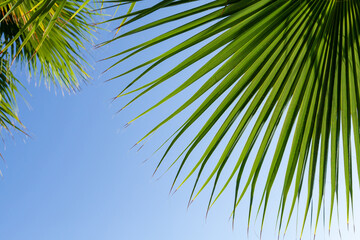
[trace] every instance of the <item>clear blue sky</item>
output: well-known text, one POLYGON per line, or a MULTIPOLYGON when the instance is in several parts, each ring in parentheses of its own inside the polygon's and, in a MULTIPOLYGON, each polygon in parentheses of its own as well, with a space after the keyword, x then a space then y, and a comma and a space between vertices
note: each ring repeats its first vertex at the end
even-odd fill
MULTIPOLYGON (((177 85, 200 65, 196 64, 174 78, 170 82, 118 114, 115 113, 131 98, 125 97, 113 103, 110 101, 136 74, 109 82, 103 83, 107 78, 120 73, 142 60, 163 50, 163 46, 154 48, 117 67, 108 74, 100 75, 108 64, 100 63, 95 64, 96 70, 92 72, 94 79, 77 94, 62 96, 59 90, 55 96, 53 88, 49 91, 43 85, 34 87, 34 79, 25 85, 31 96, 23 90, 22 93, 28 105, 19 97, 20 115, 32 138, 16 134, 14 139, 6 138, 6 149, 0 149, 6 161, 0 163, 0 168, 4 176, 0 181, 0 240, 33 240, 99 240, 136 240, 233 239, 242 239, 246 238, 248 197, 247 195, 238 210, 234 231, 229 220, 233 202, 233 183, 211 210, 205 222, 205 216, 209 192, 208 188, 187 210, 187 203, 193 182, 186 183, 173 197, 168 194, 176 169, 172 169, 159 180, 156 180, 167 167, 162 168, 159 174, 152 178, 152 174, 161 154, 156 155, 143 163, 172 131, 185 120, 186 112, 166 126, 150 139, 140 151, 131 148, 147 131, 172 110, 177 103, 187 98, 189 92, 181 94, 173 100, 125 128, 124 124, 143 111, 162 96, 166 90, 177 85)), ((89 49, 94 61, 126 48, 158 34, 154 31, 149 31, 144 35, 127 38, 99 50, 89 49)), ((277 239, 275 223, 278 206, 278 201, 269 202, 269 209, 264 228, 263 239, 277 239)), ((143 80, 151 80, 172 66, 188 54, 184 53, 174 58, 143 80)), ((248 239, 259 239, 259 219, 255 222, 254 213, 248 239)), ((354 239, 354 233, 346 231, 345 219, 341 218, 340 226, 343 239, 354 239)), ((285 239, 295 239, 296 232, 295 216, 285 239)), ((184 140, 167 160, 167 165, 175 158, 186 142, 184 140)), ((329 238, 321 223, 318 233, 318 239, 329 238)), ((335 224, 330 239, 339 239, 337 223, 335 224)), ((15 66, 18 77, 26 81, 27 77, 21 73, 21 66, 15 66)), ((185 35, 174 41, 169 41, 167 46, 173 46, 187 35, 185 35)), ((113 35, 101 33, 99 41, 113 35)), ((309 239, 311 235, 307 226, 304 239, 309 239)), ((196 160, 200 152, 196 152, 191 159, 196 160)), ((340 214, 344 215, 344 207, 340 205, 340 214)), ((274 194, 280 191, 275 183, 274 194)), ((259 201, 259 193, 255 201, 259 201)), ((164 31, 165 27, 158 31, 164 31)))

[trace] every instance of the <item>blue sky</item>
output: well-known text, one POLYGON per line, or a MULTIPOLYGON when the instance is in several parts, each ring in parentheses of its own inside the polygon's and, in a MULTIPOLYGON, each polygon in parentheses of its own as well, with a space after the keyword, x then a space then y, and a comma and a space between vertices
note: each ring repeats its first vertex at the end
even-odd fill
MULTIPOLYGON (((95 240, 182 239, 242 239, 247 236, 246 232, 249 200, 247 194, 238 210, 234 231, 229 220, 233 202, 233 183, 211 210, 206 220, 205 215, 210 189, 205 190, 187 210, 187 204, 192 185, 192 179, 173 195, 169 195, 170 187, 177 168, 172 169, 158 180, 166 168, 162 167, 158 175, 151 177, 161 152, 143 163, 172 131, 184 121, 187 113, 192 112, 193 106, 163 128, 148 141, 140 151, 131 148, 139 139, 178 104, 189 96, 190 92, 182 93, 174 99, 124 129, 123 125, 139 114, 193 72, 201 63, 195 64, 149 95, 144 96, 142 100, 117 114, 115 113, 131 98, 127 96, 112 103, 111 100, 137 73, 104 84, 106 79, 134 66, 143 59, 162 51, 164 46, 172 46, 184 39, 187 35, 150 50, 117 67, 107 74, 101 74, 108 64, 94 61, 119 51, 158 34, 154 31, 148 31, 145 35, 127 38, 98 50, 89 48, 95 68, 92 81, 77 94, 63 96, 60 91, 48 90, 43 85, 35 86, 33 78, 28 84, 27 76, 22 73, 20 66, 15 66, 19 79, 24 79, 25 85, 31 96, 25 90, 21 93, 28 103, 19 97, 20 115, 30 134, 31 138, 16 134, 14 139, 6 138, 6 149, 0 150, 7 162, 0 163, 0 168, 4 176, 0 181, 1 196, 0 205, 0 239, 13 240, 34 239, 38 240, 77 239, 95 240)), ((278 239, 274 222, 278 207, 278 201, 270 202, 264 229, 263 239, 278 239)), ((189 54, 183 53, 160 66, 158 70, 148 75, 143 81, 148 81, 162 73, 189 54)), ((254 213, 248 239, 259 239, 259 218, 256 222, 254 213)), ((345 218, 341 218, 340 226, 343 239, 351 239, 355 236, 352 231, 346 232, 345 218)), ((186 144, 186 139, 176 147, 166 163, 170 163, 186 144)), ((297 232, 294 219, 285 239, 295 239, 297 232)), ((340 239, 336 223, 329 239, 340 239)), ((320 223, 318 239, 329 238, 320 223)), ((113 33, 102 33, 97 41, 101 40, 113 35, 113 33)), ((309 239, 312 234, 307 227, 305 231, 304 239, 309 239)), ((201 148, 191 157, 194 161, 201 152, 201 148)), ((176 25, 171 24, 158 30, 160 32, 176 25)), ((281 194, 275 183, 274 194, 281 194)), ((344 215, 344 206, 340 206, 340 214, 344 215)), ((184 171, 189 170, 191 166, 186 166, 184 171)), ((133 26, 144 24, 140 22, 133 26)), ((258 195, 255 202, 260 200, 258 195)), ((269 153, 275 150, 270 148, 269 153)), ((281 183, 280 177, 277 183, 281 183)))

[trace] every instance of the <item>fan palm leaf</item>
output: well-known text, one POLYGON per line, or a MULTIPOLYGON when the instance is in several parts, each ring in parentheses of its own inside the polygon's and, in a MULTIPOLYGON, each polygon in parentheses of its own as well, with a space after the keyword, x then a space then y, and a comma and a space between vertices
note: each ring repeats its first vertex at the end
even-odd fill
MULTIPOLYGON (((190 1, 163 0, 108 21, 114 21, 128 18, 127 22, 122 24, 123 28, 153 13, 155 20, 122 34, 102 44, 108 44, 135 34, 172 22, 179 22, 178 26, 154 38, 107 58, 116 60, 110 69, 149 48, 189 31, 187 40, 113 78, 121 77, 141 68, 146 68, 117 97, 133 93, 138 93, 125 107, 149 93, 156 87, 174 77, 191 65, 201 60, 201 66, 177 88, 168 92, 166 96, 135 119, 142 116, 186 89, 210 72, 211 74, 197 91, 139 141, 143 141, 202 96, 207 96, 172 136, 158 167, 184 134, 212 106, 216 106, 211 115, 202 125, 191 142, 173 164, 181 160, 173 185, 176 184, 186 162, 192 161, 192 168, 178 184, 180 186, 192 176, 196 176, 190 201, 194 200, 202 190, 214 181, 209 203, 209 207, 216 201, 231 181, 235 181, 234 216, 236 208, 246 192, 250 190, 250 198, 252 203, 259 175, 266 160, 270 164, 264 188, 256 190, 262 192, 261 202, 258 207, 264 206, 262 217, 263 224, 268 202, 280 165, 284 162, 286 168, 279 207, 279 231, 286 228, 294 209, 294 205, 301 195, 306 195, 306 206, 304 210, 304 224, 307 217, 310 205, 314 200, 314 192, 318 191, 316 227, 325 195, 327 169, 330 168, 330 202, 329 227, 331 222, 335 200, 338 194, 339 182, 339 163, 344 165, 346 204, 348 220, 353 194, 353 177, 360 178, 352 173, 352 164, 356 164, 358 174, 360 167, 359 111, 360 107, 360 67, 359 2, 352 0, 339 1, 305 0, 232 0, 200 1, 195 4, 190 1), (171 57, 200 43, 204 44, 192 51, 190 55, 157 79, 134 89, 133 85, 144 78, 146 74, 171 57), (190 159, 190 155, 214 128, 216 132, 199 159, 190 159), (241 140, 245 143, 230 173, 226 175, 221 173, 238 147, 241 140), (212 157, 227 133, 231 136, 219 158, 212 157), (215 161, 215 165, 208 175, 203 176, 203 171, 210 161, 215 161), (156 11, 168 8, 169 16, 156 18, 156 11), (290 209, 288 220, 284 219, 284 209, 288 202, 290 209), (221 175, 226 179, 225 184, 221 186, 216 185, 221 175), (170 13, 188 5, 192 7, 174 14, 170 13), (272 156, 266 153, 271 145, 276 150, 272 156), (243 176, 244 167, 249 169, 249 176, 243 176), (284 154, 287 144, 291 145, 289 154, 284 154), (190 22, 185 18, 196 15, 196 19, 190 22), (280 133, 278 139, 273 136, 278 128, 280 133), (248 137, 243 136, 244 130, 251 131, 248 137), (256 153, 255 158, 249 158, 251 151, 256 153), (351 153, 351 144, 355 144, 355 152, 351 153), (307 191, 303 189, 303 182, 307 182, 307 191), (219 127, 215 124, 223 117, 219 127), (345 147, 340 153, 340 143, 345 147), (200 186, 201 176, 204 180, 200 186), (245 182, 241 188, 240 181, 245 182), (294 191, 290 192, 292 184, 294 191)), ((115 7, 118 1, 108 1, 115 7)), ((253 204, 249 205, 249 218, 253 204)), ((133 4, 139 1, 122 1, 133 4)))

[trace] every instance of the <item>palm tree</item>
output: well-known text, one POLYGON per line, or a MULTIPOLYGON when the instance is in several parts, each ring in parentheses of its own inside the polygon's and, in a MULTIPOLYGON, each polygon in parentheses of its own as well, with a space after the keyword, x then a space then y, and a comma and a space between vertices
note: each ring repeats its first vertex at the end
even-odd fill
MULTIPOLYGON (((182 84, 138 117, 142 116, 179 93, 190 88, 206 74, 210 74, 199 89, 138 142, 143 141, 202 96, 207 96, 196 109, 168 140, 168 146, 158 165, 162 165, 169 152, 206 110, 211 110, 212 114, 197 132, 190 143, 171 165, 179 161, 179 167, 172 186, 180 186, 195 174, 195 180, 189 203, 213 181, 213 185, 208 207, 211 207, 231 181, 236 181, 233 217, 236 208, 246 192, 250 190, 249 222, 253 207, 263 207, 262 224, 264 219, 275 178, 279 175, 279 166, 285 161, 286 169, 279 208, 279 232, 286 229, 295 206, 301 195, 306 195, 306 205, 303 219, 305 224, 315 190, 318 194, 315 230, 324 199, 328 167, 330 167, 331 192, 328 219, 330 228, 335 201, 339 192, 339 164, 344 165, 347 220, 353 200, 353 179, 352 164, 355 159, 359 179, 360 161, 360 69, 359 2, 352 0, 339 1, 305 0, 233 0, 199 1, 161 0, 109 21, 114 21, 129 17, 128 22, 120 24, 123 28, 150 15, 154 19, 107 41, 102 45, 172 22, 177 22, 178 26, 154 38, 109 57, 116 60, 110 69, 147 49, 187 32, 190 36, 178 45, 165 51, 112 79, 126 75, 140 68, 146 68, 117 97, 132 93, 138 93, 125 107, 140 99, 159 85, 174 78, 186 68, 202 59, 202 65, 191 77, 181 80, 182 84), (191 55, 161 76, 137 88, 132 87, 159 65, 177 54, 194 46, 200 47, 191 49, 191 55), (178 175, 183 172, 183 166, 191 160, 190 155, 209 134, 210 130, 217 131, 199 159, 192 159, 192 168, 178 184, 178 175), (265 173, 266 181, 264 188, 256 188, 259 174, 264 174, 264 161, 270 162, 270 170, 265 173), (225 177, 222 171, 232 157, 236 159, 232 172, 225 177), (256 191, 262 192, 260 206, 252 206, 253 198, 256 191), (211 173, 203 177, 203 171, 210 161, 216 161, 211 173), (219 158, 212 157, 222 142, 226 145, 219 158), (231 154, 244 142, 239 157, 231 154), (273 157, 266 153, 270 146, 276 147, 273 157), (285 204, 291 208, 286 221, 284 214, 285 204), (166 17, 156 17, 159 10, 169 13, 166 17), (217 184, 220 176, 226 180, 222 187, 217 184), (291 143, 290 154, 284 154, 286 146, 291 143), (243 176, 244 168, 249 169, 249 176, 243 176), (280 136, 274 139, 274 133, 279 128, 280 136), (256 152, 256 158, 248 158, 251 152, 256 152), (355 153, 351 154, 351 144, 355 144, 355 153), (224 142, 226 133, 232 137, 224 142), (307 191, 303 189, 304 180, 307 184, 307 191), (289 190, 292 184, 294 188, 292 195, 289 190), (222 116, 225 120, 220 121, 220 128, 217 124, 222 116), (340 143, 345 147, 340 153, 340 143), (187 21, 187 17, 193 17, 193 21, 187 21), (244 136, 246 129, 250 134, 244 136), (255 123, 249 124, 252 119, 255 123)), ((110 0, 110 7, 116 7, 120 4, 110 0)), ((140 1, 124 1, 133 4, 140 1)))
MULTIPOLYGON (((208 210, 233 180, 235 187, 233 219, 238 205, 246 192, 250 191, 249 222, 253 207, 263 207, 262 220, 263 224, 271 192, 281 164, 285 162, 286 169, 279 208, 279 230, 286 230, 297 201, 305 194, 306 200, 303 222, 307 219, 310 205, 314 200, 313 194, 318 190, 318 196, 315 227, 317 227, 320 211, 323 206, 328 167, 330 170, 330 203, 328 220, 331 225, 335 200, 339 194, 339 165, 344 166, 347 219, 353 202, 353 179, 352 164, 355 159, 358 172, 360 168, 360 122, 359 41, 359 3, 353 0, 337 1, 307 0, 303 1, 289 0, 215 0, 203 1, 161 0, 144 7, 130 11, 139 0, 119 1, 105 1, 106 8, 117 8, 125 4, 131 4, 129 14, 109 19, 104 22, 120 20, 119 29, 125 29, 129 25, 151 15, 156 18, 157 11, 163 10, 168 13, 168 17, 159 17, 134 29, 121 34, 99 45, 105 45, 134 34, 142 34, 145 30, 152 29, 171 22, 177 22, 178 26, 152 39, 107 58, 116 60, 110 69, 147 49, 187 32, 192 35, 176 46, 113 78, 121 77, 141 68, 145 68, 117 97, 133 93, 138 93, 124 108, 136 101, 159 85, 174 77, 193 64, 203 59, 202 66, 165 97, 134 120, 142 116, 191 86, 205 75, 211 74, 197 91, 139 141, 145 140, 157 130, 201 97, 206 97, 197 108, 164 144, 168 143, 165 152, 158 165, 160 167, 171 150, 198 119, 207 111, 211 110, 212 114, 202 126, 181 154, 170 166, 179 161, 180 165, 172 185, 180 186, 195 174, 195 181, 189 202, 194 200, 210 182, 214 181, 208 206, 208 210), (195 50, 190 49, 191 55, 160 77, 134 89, 135 84, 168 59, 194 46, 200 46, 195 50), (190 156, 211 131, 216 132, 200 158, 192 160, 190 156), (184 164, 190 162, 194 166, 182 181, 178 183, 184 164), (223 168, 231 163, 230 158, 236 159, 229 176, 223 176, 223 168), (254 194, 260 190, 262 195, 259 206, 253 206, 254 194), (260 173, 266 177, 264 188, 256 188, 260 173), (218 159, 213 156, 225 138, 225 147, 218 159), (216 166, 204 177, 203 172, 212 160, 216 166), (239 156, 234 156, 234 149, 239 148, 240 143, 244 143, 239 156), (264 161, 270 162, 270 169, 264 174, 264 161), (274 156, 267 154, 270 145, 275 147, 274 156), (222 176, 225 180, 225 184, 221 186, 216 185, 222 176), (289 154, 284 154, 287 144, 291 145, 289 154), (288 217, 283 216, 287 205, 289 209, 288 217), (351 144, 355 144, 355 153, 351 154, 351 144), (278 138, 273 138, 277 128, 280 133, 278 138), (249 169, 249 174, 245 177, 243 169, 249 169), (187 21, 187 17, 194 17, 194 21, 187 21), (303 183, 307 183, 307 191, 303 189, 303 183), (248 157, 255 152, 255 158, 248 157), (230 135, 228 141, 224 135, 230 135)), ((81 33, 87 33, 85 7, 89 1, 60 1, 44 0, 32 5, 16 14, 17 7, 26 5, 24 1, 8 0, 1 4, 3 20, 12 16, 24 16, 28 13, 34 17, 17 23, 20 30, 6 45, 3 52, 11 46, 17 46, 10 54, 11 58, 22 56, 30 61, 31 70, 36 63, 32 55, 37 56, 42 72, 48 79, 52 79, 48 70, 68 64, 81 71, 81 65, 72 56, 77 56, 72 46, 77 47, 82 37, 81 33), (51 36, 52 40, 70 39, 74 45, 58 45, 52 48, 48 37, 50 33, 49 29, 62 32, 51 36), (62 61, 57 58, 44 57, 44 62, 40 58, 42 49, 45 57, 49 52, 56 51, 52 57, 69 53, 68 58, 62 61)), ((59 73, 60 84, 71 89, 78 83, 70 81, 72 74, 67 67, 64 73, 59 73)), ((11 93, 16 90, 9 80, 3 89, 11 93)), ((12 59, 2 57, 5 67, 12 59)))
POLYGON ((25 128, 21 123, 16 111, 16 94, 18 86, 22 86, 20 81, 15 78, 10 67, 15 64, 28 69, 30 75, 35 76, 38 82, 43 81, 49 88, 51 84, 66 91, 72 92, 79 89, 81 81, 86 81, 89 77, 86 71, 87 63, 84 57, 84 44, 90 39, 92 27, 89 24, 91 17, 90 9, 81 1, 68 1, 64 0, 60 1, 39 1, 7 0, 0 3, 0 94, 0 127, 10 132, 14 128, 23 132, 25 128))

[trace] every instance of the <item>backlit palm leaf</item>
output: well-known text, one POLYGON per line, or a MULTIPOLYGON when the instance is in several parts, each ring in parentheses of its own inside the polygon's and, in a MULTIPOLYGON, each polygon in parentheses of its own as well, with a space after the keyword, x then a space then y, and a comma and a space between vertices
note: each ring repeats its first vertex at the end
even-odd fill
MULTIPOLYGON (((218 99, 227 92, 221 103, 203 125, 182 155, 181 163, 175 178, 174 185, 190 154, 215 126, 216 122, 227 112, 226 117, 200 158, 193 163, 193 168, 180 185, 195 173, 196 179, 191 199, 195 198, 211 181, 215 181, 209 203, 209 208, 231 181, 236 181, 234 210, 249 189, 252 200, 259 174, 265 161, 271 161, 266 183, 262 190, 263 220, 270 194, 281 163, 286 160, 286 170, 279 209, 280 229, 288 222, 283 217, 285 204, 290 203, 290 219, 297 199, 302 193, 307 195, 304 223, 315 191, 319 191, 316 215, 316 226, 323 201, 327 168, 331 169, 331 188, 330 223, 338 188, 339 164, 344 164, 346 202, 348 219, 352 197, 352 163, 356 161, 358 171, 360 166, 359 112, 360 108, 360 68, 359 64, 360 36, 360 2, 353 0, 338 1, 308 0, 303 1, 293 0, 220 0, 216 1, 199 1, 196 7, 150 22, 116 37, 104 44, 174 21, 179 23, 178 27, 145 42, 113 56, 117 59, 113 67, 145 49, 189 31, 203 27, 178 45, 126 72, 116 77, 120 77, 143 67, 147 67, 140 76, 132 81, 119 96, 134 92, 140 92, 126 106, 196 62, 202 59, 202 66, 166 97, 138 117, 145 114, 193 84, 210 71, 216 70, 206 81, 197 92, 147 134, 142 141, 204 94, 209 94, 175 134, 159 165, 184 132, 218 99), (201 42, 206 43, 192 52, 190 56, 162 76, 135 90, 129 90, 132 85, 143 78, 145 74, 173 56, 201 42), (227 180, 224 186, 217 186, 217 182, 231 154, 239 146, 239 141, 246 141, 230 175, 224 176, 227 180), (236 123, 235 128, 220 158, 210 158, 228 131, 236 123), (202 185, 197 186, 203 170, 210 160, 217 161, 210 175, 206 176, 202 185), (270 144, 276 148, 273 156, 266 154, 270 144), (185 18, 200 13, 195 20, 187 23, 185 18), (283 154, 287 143, 291 144, 290 155, 283 154), (272 142, 274 133, 280 127, 279 138, 272 142), (241 136, 246 129, 252 131, 246 139, 241 136), (245 166, 251 170, 249 176, 242 175, 245 166), (355 144, 356 153, 350 153, 351 141, 355 144), (308 183, 307 192, 302 189, 304 180, 308 183), (256 152, 256 158, 249 158, 251 150, 256 152), (339 153, 340 141, 345 148, 339 153), (209 59, 203 58, 215 52, 214 56, 209 59), (258 141, 260 131, 266 132, 258 141), (245 186, 240 188, 240 181, 245 181, 245 186), (294 193, 288 192, 293 183, 294 193), (247 125, 252 119, 256 123, 247 125), (315 177, 317 167, 319 175, 315 177)), ((161 0, 147 8, 137 9, 127 16, 128 20, 123 26, 125 31, 127 25, 151 14, 155 17, 157 10, 165 8, 170 12, 180 6, 186 7, 190 1, 161 0)), ((116 5, 116 1, 108 1, 116 5)), ((122 1, 132 3, 138 1, 122 1)))
MULTIPOLYGON (((84 80, 89 77, 86 70, 87 64, 83 57, 84 50, 84 43, 89 40, 91 35, 89 26, 91 13, 87 6, 89 0, 84 1, 70 0, 44 0, 40 1, 30 0, 8 0, 0 2, 0 59, 2 63, 27 65, 30 75, 34 75, 38 81, 44 81, 47 86, 54 85, 69 91, 74 91, 78 89, 80 85, 79 78, 84 80)), ((2 115, 10 114, 15 115, 15 109, 7 111, 1 111, 2 115)), ((11 96, 8 100, 13 104, 15 103, 15 96, 11 96)), ((6 85, 3 77, 1 85, 6 85)), ((11 78, 6 81, 12 82, 11 78)))
MULTIPOLYGON (((9 127, 13 127, 21 131, 22 127, 21 123, 16 113, 16 100, 15 102, 16 97, 15 95, 17 91, 17 85, 19 85, 18 81, 12 74, 10 70, 10 64, 6 60, 0 59, 1 63, 0 64, 0 127, 10 131, 9 127)), ((1 131, 0 134, 1 136, 1 131)))

